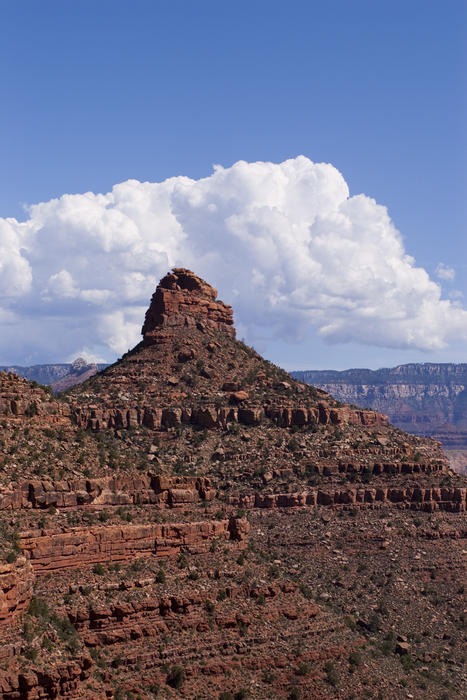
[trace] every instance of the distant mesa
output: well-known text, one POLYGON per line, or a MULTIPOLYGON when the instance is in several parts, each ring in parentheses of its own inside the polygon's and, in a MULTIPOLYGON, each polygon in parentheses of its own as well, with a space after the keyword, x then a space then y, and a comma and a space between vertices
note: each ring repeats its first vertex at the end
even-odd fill
POLYGON ((70 372, 50 385, 54 393, 59 393, 85 381, 96 374, 99 370, 98 364, 92 363, 88 364, 84 358, 79 357, 72 362, 70 372))
POLYGON ((231 306, 217 299, 217 290, 188 269, 182 268, 173 268, 172 272, 167 274, 160 282, 152 298, 150 306, 146 314, 142 331, 145 347, 154 344, 162 327, 172 327, 176 326, 197 327, 200 331, 209 328, 214 330, 223 331, 234 339, 235 331, 233 324, 233 312, 231 306))
POLYGON ((315 371, 311 370, 291 372, 295 378, 327 391, 340 401, 383 412, 395 426, 408 432, 433 438, 441 442, 454 469, 467 474, 467 363, 411 363, 395 367, 376 370, 360 369, 315 371))

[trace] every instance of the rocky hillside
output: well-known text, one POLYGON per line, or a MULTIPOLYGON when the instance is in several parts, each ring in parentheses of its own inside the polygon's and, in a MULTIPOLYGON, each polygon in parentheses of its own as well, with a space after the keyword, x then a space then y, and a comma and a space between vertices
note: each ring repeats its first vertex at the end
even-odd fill
POLYGON ((42 698, 191 698, 229 700, 243 698, 461 698, 464 692, 463 659, 464 570, 461 553, 465 538, 466 480, 450 471, 438 443, 397 430, 379 412, 349 406, 283 372, 235 338, 232 308, 217 299, 217 291, 187 269, 175 269, 161 280, 145 317, 141 343, 118 362, 59 396, 11 373, 0 374, 0 696, 6 700, 42 698))
POLYGON ((292 373, 296 378, 324 389, 340 400, 386 413, 393 424, 402 429, 416 434, 429 436, 441 441, 456 469, 467 469, 467 364, 448 364, 425 363, 403 365, 393 368, 373 371, 366 369, 353 369, 342 371, 301 371, 292 373))

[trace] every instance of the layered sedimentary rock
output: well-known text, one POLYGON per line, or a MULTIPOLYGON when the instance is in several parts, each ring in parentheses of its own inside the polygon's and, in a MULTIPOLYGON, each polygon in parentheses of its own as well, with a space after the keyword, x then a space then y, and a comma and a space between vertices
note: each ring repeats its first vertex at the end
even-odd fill
POLYGON ((231 496, 230 501, 233 505, 250 508, 276 508, 330 506, 336 507, 345 506, 360 506, 364 507, 396 504, 398 507, 433 512, 439 509, 448 511, 461 513, 466 511, 466 502, 467 488, 394 488, 379 488, 359 488, 327 490, 320 489, 301 493, 267 494, 243 494, 239 496, 231 496))
POLYGON ((176 326, 197 327, 202 330, 206 327, 225 332, 234 337, 235 333, 233 326, 233 313, 230 306, 217 300, 217 290, 189 270, 182 268, 174 268, 172 272, 165 276, 161 281, 152 298, 150 306, 147 312, 142 330, 145 345, 150 345, 156 342, 158 331, 161 326, 170 328, 176 326))
MULTIPOLYGON (((92 648, 113 645, 139 638, 156 637, 163 633, 175 622, 180 620, 184 628, 207 632, 207 626, 204 611, 212 600, 209 591, 168 596, 159 596, 151 600, 102 605, 95 605, 71 610, 69 616, 80 632, 87 646, 92 648)), ((271 622, 283 616, 296 617, 300 616, 303 621, 319 615, 319 608, 311 602, 300 601, 300 611, 297 610, 296 594, 299 593, 299 586, 291 584, 271 584, 260 587, 253 587, 246 585, 236 585, 228 587, 225 591, 225 599, 236 603, 236 611, 219 611, 213 614, 212 622, 220 630, 251 626, 254 619, 241 608, 247 607, 249 602, 257 600, 261 595, 266 600, 261 614, 271 622)), ((150 590, 155 579, 146 579, 141 582, 141 588, 150 590)))
POLYGON ((380 412, 343 405, 327 393, 296 380, 235 339, 231 307, 217 300, 217 292, 192 272, 177 267, 160 282, 145 319, 142 342, 113 365, 57 398, 42 388, 10 374, 0 375, 0 551, 5 563, 0 575, 1 610, 0 695, 8 700, 56 698, 194 697, 217 700, 221 697, 286 698, 364 697, 369 687, 382 698, 417 697, 424 681, 430 699, 438 696, 441 683, 453 699, 461 696, 462 542, 466 535, 461 519, 466 509, 466 483, 450 471, 439 443, 397 431, 380 412), (436 662, 436 682, 433 669, 421 677, 421 667, 436 662))
POLYGON ((70 418, 71 413, 70 406, 65 403, 54 400, 51 394, 35 383, 6 372, 0 372, 0 417, 14 419, 36 419, 36 422, 42 418, 51 423, 58 423, 70 418))
POLYGON ((89 678, 92 662, 89 656, 85 655, 70 662, 54 664, 53 668, 44 669, 36 672, 32 671, 23 672, 19 671, 0 671, 0 693, 3 700, 30 700, 52 698, 75 698, 82 694, 81 689, 84 683, 89 678))
POLYGON ((0 625, 6 624, 11 625, 13 620, 27 608, 31 598, 34 578, 31 565, 28 559, 23 556, 19 556, 14 561, 6 562, 0 562, 0 625))
POLYGON ((200 554, 208 550, 213 540, 232 543, 239 548, 246 547, 249 523, 233 519, 227 520, 185 523, 126 525, 102 527, 72 528, 64 532, 55 532, 47 530, 24 532, 20 533, 20 547, 30 560, 35 573, 39 574, 91 564, 131 560, 138 556, 168 557, 177 555, 181 552, 200 554))
POLYGON ((184 505, 208 501, 214 497, 215 493, 208 477, 166 477, 156 474, 139 475, 125 475, 92 479, 76 479, 56 481, 48 480, 36 480, 28 481, 0 489, 0 510, 35 509, 48 509, 52 507, 69 509, 81 506, 91 506, 95 507, 154 504, 161 508, 176 508, 184 505))
POLYGON ((429 363, 417 364, 413 363, 392 368, 376 370, 356 369, 341 371, 302 371, 292 373, 296 378, 322 388, 340 400, 380 411, 388 415, 392 423, 403 430, 436 438, 449 450, 467 450, 467 364, 429 363))
POLYGON ((349 423, 355 425, 378 426, 387 424, 387 417, 374 411, 341 407, 331 408, 327 402, 319 401, 316 407, 311 408, 296 406, 249 406, 239 407, 210 405, 201 407, 181 405, 168 408, 159 408, 140 406, 132 408, 91 406, 84 408, 78 406, 73 409, 73 417, 77 425, 86 429, 98 430, 112 428, 129 428, 141 425, 158 430, 162 427, 175 427, 185 422, 209 428, 225 428, 229 422, 251 425, 258 425, 267 417, 276 424, 286 428, 293 426, 301 427, 317 424, 338 426, 349 423))

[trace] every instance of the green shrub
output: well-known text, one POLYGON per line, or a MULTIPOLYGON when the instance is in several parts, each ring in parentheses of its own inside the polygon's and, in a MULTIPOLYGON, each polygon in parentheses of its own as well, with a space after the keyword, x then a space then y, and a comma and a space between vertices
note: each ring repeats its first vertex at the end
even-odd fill
POLYGON ((410 654, 405 654, 401 656, 400 657, 400 661, 405 671, 408 671, 413 670, 414 666, 413 660, 410 654))
POLYGON ((348 660, 350 665, 354 669, 362 664, 362 658, 360 652, 359 652, 355 650, 349 654, 348 660))
POLYGON ((298 440, 297 442, 296 438, 292 437, 287 444, 287 449, 294 453, 298 451, 299 447, 298 440))
POLYGON ((37 660, 38 653, 37 649, 36 649, 32 647, 28 647, 24 652, 24 656, 29 660, 33 661, 33 662, 37 660))
POLYGON ((166 581, 166 575, 163 569, 159 569, 155 577, 155 581, 158 583, 165 583, 166 581))
POLYGON ((177 562, 180 569, 186 568, 188 564, 188 560, 185 554, 181 553, 178 558, 178 560, 177 562))
POLYGON ((387 639, 383 641, 382 648, 382 653, 386 656, 388 656, 392 654, 395 646, 393 641, 388 639, 387 639))
POLYGON ((301 696, 301 692, 300 688, 296 687, 295 687, 291 689, 289 696, 289 700, 300 700, 301 696))
POLYGON ((307 663, 303 661, 298 664, 297 670, 297 674, 301 676, 305 676, 309 674, 311 671, 311 666, 307 663))
POLYGON ((47 637, 43 637, 42 641, 41 642, 41 647, 49 653, 51 653, 53 649, 54 645, 52 641, 47 637))
POLYGON ((328 660, 325 665, 326 679, 329 684, 334 687, 338 687, 340 679, 338 674, 334 667, 334 664, 328 660))
POLYGON ((29 604, 28 609, 28 613, 32 616, 45 619, 49 619, 49 610, 47 604, 44 599, 34 596, 33 596, 29 604))
POLYGON ((269 567, 269 569, 268 574, 270 578, 278 578, 280 574, 280 569, 278 565, 274 564, 269 567))
POLYGON ((167 684, 171 687, 175 689, 180 689, 184 683, 185 677, 185 673, 184 669, 180 666, 176 665, 171 668, 168 673, 166 679, 167 684))
POLYGON ((304 597, 308 600, 312 599, 313 595, 312 591, 309 587, 304 584, 300 584, 300 591, 304 597))
POLYGON ((58 636, 62 642, 66 643, 70 651, 74 652, 79 648, 76 629, 67 617, 61 617, 57 615, 51 615, 51 621, 57 632, 58 636))
POLYGON ((29 417, 31 417, 37 415, 38 411, 37 404, 34 400, 28 406, 25 411, 25 415, 29 417))

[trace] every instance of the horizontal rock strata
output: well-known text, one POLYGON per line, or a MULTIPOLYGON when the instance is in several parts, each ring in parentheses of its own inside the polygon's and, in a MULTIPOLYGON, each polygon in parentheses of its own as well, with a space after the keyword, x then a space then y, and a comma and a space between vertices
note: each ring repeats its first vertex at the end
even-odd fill
POLYGON ((15 487, 0 489, 0 510, 11 509, 46 509, 51 507, 64 508, 74 508, 78 506, 110 506, 156 504, 161 508, 175 508, 190 504, 211 500, 215 494, 208 477, 165 477, 158 475, 149 474, 147 475, 106 477, 98 479, 77 479, 57 481, 45 480, 33 480, 24 482, 15 487))
POLYGON ((165 276, 161 281, 152 298, 150 306, 147 312, 142 330, 144 346, 155 344, 161 327, 169 328, 175 326, 197 327, 201 330, 207 326, 213 329, 228 333, 232 337, 236 336, 233 324, 233 313, 230 306, 221 301, 217 300, 217 290, 189 270, 182 268, 174 268, 172 272, 165 276))
POLYGON ((95 430, 133 428, 141 425, 151 429, 156 429, 175 427, 183 423, 197 425, 210 429, 221 428, 225 429, 229 423, 241 423, 245 425, 257 425, 267 418, 276 425, 286 428, 294 426, 301 427, 312 425, 326 425, 339 426, 345 424, 371 426, 387 425, 387 416, 368 410, 352 409, 348 407, 332 408, 325 402, 319 402, 316 407, 266 406, 219 406, 210 405, 194 407, 186 406, 177 406, 164 408, 142 407, 129 408, 125 407, 91 406, 83 407, 77 406, 73 408, 73 416, 76 423, 81 428, 95 430))
MULTIPOLYGON (((212 601, 212 592, 194 592, 170 596, 150 595, 149 599, 124 603, 95 605, 70 611, 69 618, 88 647, 106 646, 127 641, 157 636, 165 632, 172 625, 207 633, 208 629, 205 613, 205 605, 212 601)), ((237 629, 242 626, 249 627, 252 622, 251 616, 246 615, 243 606, 260 598, 274 603, 268 608, 264 608, 262 613, 269 621, 285 616, 292 620, 300 615, 301 619, 315 617, 319 611, 318 605, 300 599, 300 612, 293 597, 298 591, 298 585, 291 583, 251 587, 245 586, 231 586, 223 589, 227 603, 235 599, 236 609, 223 610, 221 606, 211 619, 213 624, 219 629, 237 629)))
POLYGON ((64 532, 47 530, 24 532, 20 534, 20 548, 30 559, 34 572, 39 574, 96 563, 124 561, 143 556, 167 557, 176 555, 183 551, 190 553, 202 553, 208 550, 213 540, 228 542, 233 546, 242 549, 246 546, 249 526, 246 520, 232 518, 223 520, 188 523, 106 526, 81 528, 71 528, 64 532))
MULTIPOLYGON (((212 501, 216 496, 216 490, 212 487, 211 480, 207 477, 184 476, 172 477, 150 474, 145 475, 106 477, 98 479, 75 479, 56 482, 48 480, 33 480, 24 482, 16 487, 0 489, 0 510, 64 508, 71 508, 91 506, 97 508, 112 506, 145 505, 156 505, 160 508, 180 508, 188 505, 212 501)), ((402 474, 433 474, 444 471, 444 464, 408 462, 400 463, 376 463, 371 465, 351 463, 334 465, 310 464, 302 469, 308 473, 329 476, 345 473, 349 474, 366 473, 376 476, 382 476, 402 474)), ((293 473, 288 469, 281 469, 276 475, 284 478, 293 473)), ((449 497, 445 499, 433 498, 433 500, 450 502, 453 498, 449 497)), ((443 488, 442 493, 450 493, 455 490, 443 488)), ((426 491, 439 492, 439 487, 426 491)), ((405 489, 407 493, 418 489, 405 489)), ((271 477, 277 473, 274 469, 271 477)), ((258 497, 264 496, 258 492, 258 497)))
POLYGON ((466 508, 467 488, 392 488, 381 488, 355 488, 323 490, 319 489, 307 492, 297 493, 273 494, 254 493, 230 497, 229 501, 232 505, 247 508, 282 508, 312 506, 375 505, 373 504, 395 505, 428 512, 443 510, 450 512, 465 512, 466 508))

